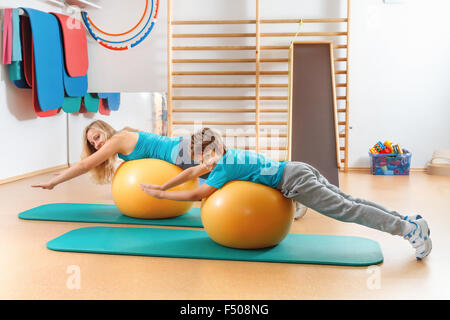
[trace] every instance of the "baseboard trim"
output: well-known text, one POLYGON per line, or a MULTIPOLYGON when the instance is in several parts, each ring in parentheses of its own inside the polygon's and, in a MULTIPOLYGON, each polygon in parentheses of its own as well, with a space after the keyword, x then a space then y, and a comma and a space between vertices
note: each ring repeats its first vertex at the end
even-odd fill
POLYGON ((35 171, 28 173, 8 178, 0 180, 0 185, 28 178, 36 176, 43 174, 54 172, 63 169, 70 167, 66 164, 62 165, 35 171))
MULTIPOLYGON (((351 172, 366 172, 370 173, 370 168, 368 167, 348 167, 348 171, 351 172)), ((410 172, 426 172, 426 168, 410 168, 410 172)))
POLYGON ((350 172, 370 172, 370 168, 366 167, 348 167, 347 171, 350 172))

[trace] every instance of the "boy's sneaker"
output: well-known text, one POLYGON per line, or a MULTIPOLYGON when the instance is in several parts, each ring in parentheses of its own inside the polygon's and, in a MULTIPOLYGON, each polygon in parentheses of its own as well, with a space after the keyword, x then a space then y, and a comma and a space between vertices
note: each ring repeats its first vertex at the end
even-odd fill
POLYGON ((404 216, 403 220, 409 221, 413 220, 417 220, 422 219, 422 216, 420 215, 415 215, 413 216, 404 216))
POLYGON ((430 231, 427 222, 423 218, 416 220, 406 220, 414 225, 414 229, 403 237, 407 239, 416 250, 416 259, 421 260, 428 256, 432 249, 432 242, 430 236, 430 231))
POLYGON ((299 202, 295 202, 295 206, 294 219, 295 220, 302 218, 305 215, 308 208, 300 203, 299 202))

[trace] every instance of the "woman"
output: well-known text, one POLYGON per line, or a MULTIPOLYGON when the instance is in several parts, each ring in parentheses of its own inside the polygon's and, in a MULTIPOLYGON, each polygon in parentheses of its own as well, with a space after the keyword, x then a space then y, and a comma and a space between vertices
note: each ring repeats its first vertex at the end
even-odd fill
MULTIPOLYGON (((191 159, 190 154, 190 137, 168 137, 141 131, 126 127, 119 131, 114 130, 109 124, 101 120, 96 120, 90 124, 84 129, 83 138, 83 147, 82 160, 78 162, 69 168, 63 171, 46 183, 32 185, 32 187, 41 188, 51 190, 57 185, 86 173, 91 172, 95 182, 102 184, 111 182, 114 175, 117 156, 125 161, 147 158, 160 159, 176 165, 183 169, 196 165, 191 159)), ((203 179, 208 176, 202 176, 203 179)))
POLYGON ((244 150, 227 148, 218 134, 207 127, 192 136, 191 154, 202 164, 186 170, 162 185, 141 184, 142 190, 151 196, 162 199, 185 201, 200 200, 209 196, 228 182, 234 180, 252 181, 280 190, 284 196, 302 204, 307 207, 327 216, 343 222, 352 222, 395 235, 400 236, 408 240, 415 250, 416 258, 420 260, 428 256, 432 249, 432 244, 428 224, 420 215, 404 216, 395 211, 389 210, 378 204, 364 199, 354 198, 328 182, 316 169, 306 163, 285 161, 274 161, 256 153, 244 150), (209 172, 209 176, 205 183, 194 190, 176 191, 167 190, 189 180, 209 172))

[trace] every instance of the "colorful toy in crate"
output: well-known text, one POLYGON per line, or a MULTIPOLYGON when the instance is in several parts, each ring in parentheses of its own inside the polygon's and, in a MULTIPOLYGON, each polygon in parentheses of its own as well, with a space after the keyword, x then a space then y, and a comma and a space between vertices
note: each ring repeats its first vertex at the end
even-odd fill
POLYGON ((380 141, 376 143, 373 147, 369 149, 369 153, 371 160, 371 168, 372 174, 377 175, 409 175, 410 164, 411 156, 410 152, 401 148, 399 144, 394 145, 392 141, 387 140, 383 143, 380 141))
POLYGON ((386 146, 380 141, 379 141, 371 148, 369 150, 371 153, 376 154, 383 153, 383 149, 384 151, 386 148, 386 146))
POLYGON ((399 144, 393 145, 392 141, 388 140, 387 140, 383 143, 380 141, 376 143, 373 147, 369 149, 369 152, 373 154, 378 154, 382 153, 383 154, 387 154, 392 153, 399 154, 403 153, 401 148, 399 144))
POLYGON ((395 153, 402 154, 403 152, 399 144, 395 144, 397 145, 392 146, 393 153, 395 153))

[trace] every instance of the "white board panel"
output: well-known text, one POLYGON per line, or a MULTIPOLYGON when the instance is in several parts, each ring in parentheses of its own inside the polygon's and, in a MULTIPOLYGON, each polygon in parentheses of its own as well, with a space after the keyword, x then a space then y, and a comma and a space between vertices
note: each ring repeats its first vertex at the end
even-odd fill
MULTIPOLYGON (((158 14, 153 28, 148 37, 135 47, 122 51, 116 51, 105 48, 98 43, 87 33, 89 61, 88 79, 89 83, 88 92, 138 92, 167 91, 167 1, 160 0, 158 14)), ((102 9, 86 8, 90 18, 101 29, 109 33, 122 33, 129 30, 138 23, 145 9, 145 0, 99 0, 94 2, 99 5, 102 9)), ((142 23, 133 31, 126 35, 117 37, 117 39, 107 38, 113 41, 122 41, 134 37, 143 26, 147 18, 147 14, 142 23)), ((131 41, 139 40, 145 31, 131 41)), ((149 0, 149 7, 153 1, 149 0)))

